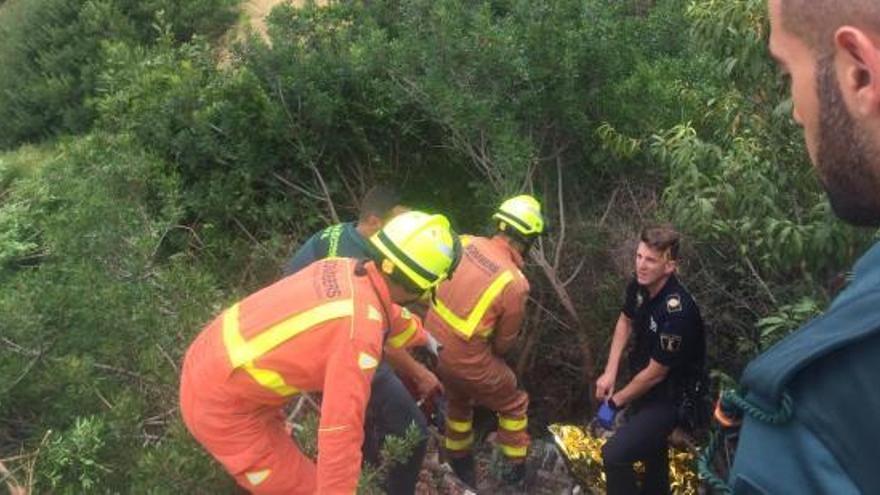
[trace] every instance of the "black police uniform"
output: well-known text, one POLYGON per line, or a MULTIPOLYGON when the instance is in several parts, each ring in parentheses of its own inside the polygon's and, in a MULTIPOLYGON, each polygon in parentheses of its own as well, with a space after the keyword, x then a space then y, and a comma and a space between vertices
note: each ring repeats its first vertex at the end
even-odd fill
MULTIPOLYGON (((371 386, 371 394, 366 411, 363 453, 366 461, 374 466, 379 466, 381 443, 388 434, 403 438, 412 424, 419 430, 421 439, 408 459, 394 465, 389 471, 384 488, 385 493, 392 495, 406 495, 414 493, 420 470, 427 449, 427 420, 406 388, 390 366, 383 360, 375 372, 371 386)), ((315 234, 302 245, 284 267, 284 275, 288 276, 318 260, 330 257, 345 257, 359 259, 375 259, 377 251, 357 232, 355 223, 343 223, 328 227, 315 234)))
POLYGON ((650 298, 646 289, 633 279, 627 287, 622 313, 632 320, 633 342, 629 355, 629 367, 633 377, 647 366, 651 359, 670 368, 666 378, 633 402, 627 421, 616 432, 603 448, 608 494, 669 494, 668 453, 667 438, 679 421, 679 410, 690 383, 698 379, 705 365, 705 339, 702 319, 697 304, 673 274, 654 298, 650 298), (645 464, 644 482, 641 491, 637 487, 633 465, 637 460, 645 464))

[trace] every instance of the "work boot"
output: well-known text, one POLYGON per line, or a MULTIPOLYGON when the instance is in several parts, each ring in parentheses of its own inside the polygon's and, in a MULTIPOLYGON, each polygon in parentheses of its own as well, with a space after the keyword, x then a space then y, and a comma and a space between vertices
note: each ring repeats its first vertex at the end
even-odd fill
POLYGON ((474 458, 472 454, 462 457, 450 458, 450 464, 454 472, 458 477, 459 479, 470 487, 474 488, 476 487, 475 464, 474 458))
POLYGON ((526 466, 524 462, 520 462, 522 463, 510 464, 507 469, 503 471, 502 478, 503 482, 507 485, 518 485, 524 481, 526 473, 526 466))

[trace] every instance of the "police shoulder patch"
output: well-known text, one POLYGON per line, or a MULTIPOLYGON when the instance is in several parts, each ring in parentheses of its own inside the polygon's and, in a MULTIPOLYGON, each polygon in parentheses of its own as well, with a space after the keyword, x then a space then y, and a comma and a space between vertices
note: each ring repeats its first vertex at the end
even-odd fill
POLYGON ((672 294, 667 297, 666 302, 666 306, 667 312, 672 313, 678 312, 682 310, 682 306, 681 297, 677 294, 672 294))
POLYGON ((660 343, 661 347, 664 351, 674 353, 679 351, 681 347, 682 338, 680 335, 661 333, 660 336, 660 343))

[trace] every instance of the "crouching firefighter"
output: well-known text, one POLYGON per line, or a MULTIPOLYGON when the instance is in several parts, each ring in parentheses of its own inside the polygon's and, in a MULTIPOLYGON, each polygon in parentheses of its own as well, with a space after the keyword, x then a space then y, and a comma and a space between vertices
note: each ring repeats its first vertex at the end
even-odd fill
POLYGON ((597 422, 606 429, 613 429, 617 413, 625 406, 631 406, 627 420, 604 445, 602 451, 608 495, 669 494, 668 437, 681 422, 683 410, 687 416, 693 415, 706 391, 697 384, 705 378, 705 339, 702 319, 696 303, 675 275, 679 248, 679 234, 670 227, 651 227, 643 230, 636 254, 634 279, 627 285, 624 305, 616 325, 605 371, 596 381, 596 398, 603 401, 598 411, 597 422), (632 378, 622 389, 615 391, 615 384, 622 353, 632 334, 634 343, 628 359, 632 378), (638 461, 645 463, 644 485, 638 489, 633 465, 638 461))
MULTIPOLYGON (((381 452, 387 438, 405 438, 410 428, 414 427, 419 437, 410 454, 387 470, 381 488, 389 495, 410 495, 414 493, 426 452, 428 440, 427 420, 415 399, 424 401, 440 394, 442 387, 434 374, 410 355, 408 349, 425 344, 432 349, 420 317, 404 309, 401 313, 402 319, 388 324, 395 338, 386 339, 382 361, 375 372, 365 418, 365 440, 363 448, 364 461, 375 468, 381 465, 381 452), (403 326, 398 332, 397 325, 403 326), (411 384, 413 393, 408 390, 411 384)), ((310 237, 295 253, 284 268, 285 277, 291 275, 320 259, 335 257, 362 259, 376 259, 378 251, 368 240, 393 218, 410 209, 400 204, 400 195, 392 187, 379 185, 370 189, 362 199, 357 221, 329 226, 310 237)))
POLYGON ((498 416, 498 443, 502 453, 509 462, 503 481, 514 485, 524 479, 525 461, 530 440, 527 430, 528 395, 518 387, 515 375, 502 358, 516 341, 525 312, 525 306, 529 292, 529 284, 522 272, 523 258, 536 238, 544 232, 544 223, 539 202, 531 196, 523 195, 506 200, 493 215, 498 229, 492 238, 462 236, 463 257, 454 277, 440 284, 425 319, 425 326, 444 347, 439 357, 437 371, 446 391, 448 404, 444 445, 454 471, 466 484, 476 487, 473 451, 474 435, 472 418, 474 404, 493 410, 498 416))
POLYGON ((195 439, 248 491, 259 494, 355 494, 361 467, 365 409, 369 399, 371 380, 381 358, 383 343, 393 322, 400 320, 401 304, 412 303, 445 279, 457 264, 460 251, 458 240, 445 217, 413 211, 396 216, 369 240, 379 253, 374 261, 333 257, 315 262, 299 272, 253 294, 225 310, 199 334, 186 353, 181 378, 180 395, 182 418, 195 439), (318 436, 318 456, 316 464, 302 454, 285 428, 282 407, 298 392, 317 391, 323 392, 318 436))

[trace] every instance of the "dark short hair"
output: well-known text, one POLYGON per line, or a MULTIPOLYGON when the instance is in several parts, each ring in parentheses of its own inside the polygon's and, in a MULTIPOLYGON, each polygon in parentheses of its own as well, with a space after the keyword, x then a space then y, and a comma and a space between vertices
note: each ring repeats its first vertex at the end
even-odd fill
POLYGON ((641 233, 640 240, 652 249, 668 254, 671 260, 678 260, 681 235, 671 225, 652 225, 644 228, 641 233))
POLYGON ((785 28, 807 44, 810 49, 819 56, 823 56, 833 52, 833 37, 836 30, 845 25, 851 25, 862 29, 866 28, 880 32, 880 0, 781 0, 781 23, 785 28))
POLYGON ((388 220, 394 208, 400 205, 401 199, 399 194, 394 188, 384 185, 377 185, 368 190, 361 203, 359 215, 359 220, 365 220, 370 216, 376 216, 384 220, 388 220))

